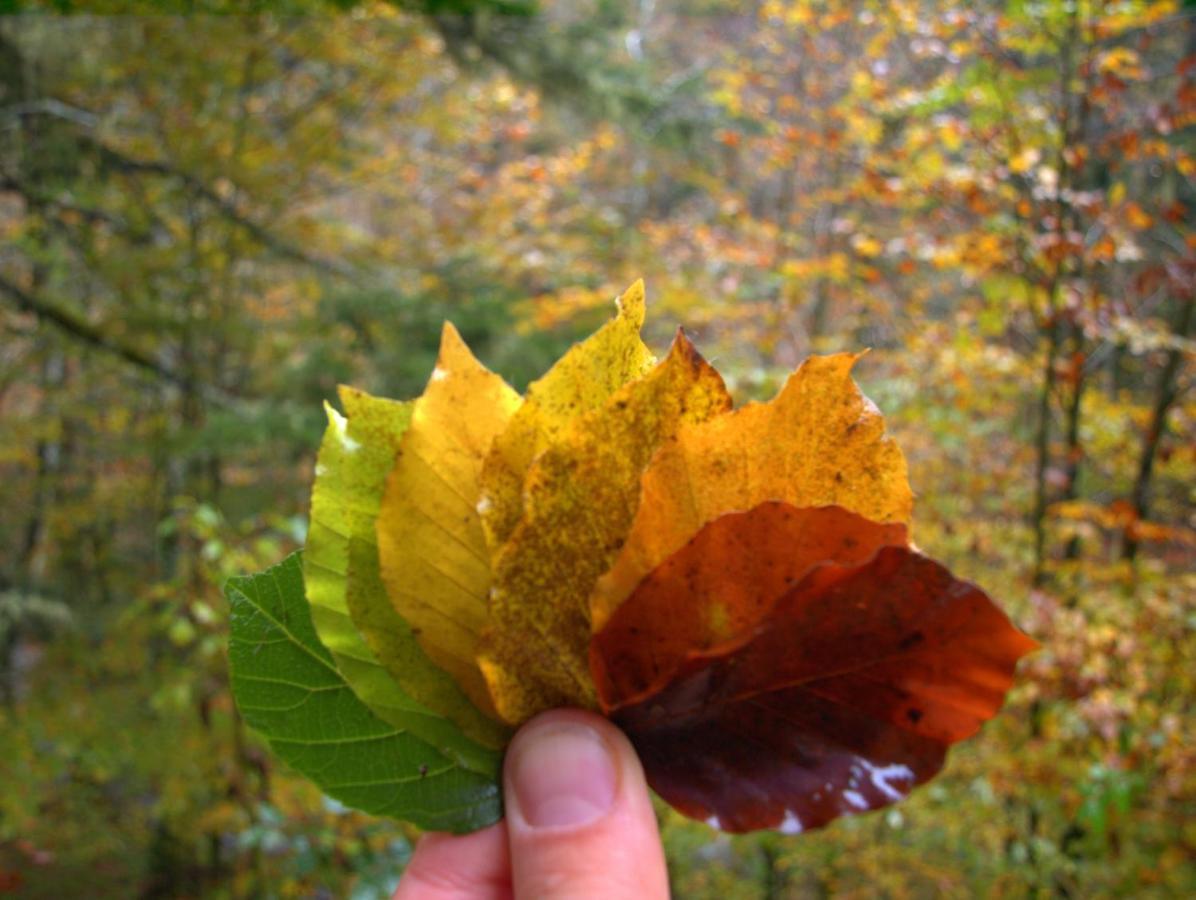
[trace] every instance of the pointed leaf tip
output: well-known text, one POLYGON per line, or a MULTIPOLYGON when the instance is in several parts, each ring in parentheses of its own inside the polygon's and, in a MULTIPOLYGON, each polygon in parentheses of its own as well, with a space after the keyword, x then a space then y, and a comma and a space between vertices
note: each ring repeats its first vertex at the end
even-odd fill
POLYGON ((477 509, 482 463, 496 435, 501 433, 520 401, 518 394, 475 358, 452 324, 445 323, 437 365, 422 396, 414 404, 411 425, 404 434, 386 484, 376 524, 376 533, 382 578, 395 612, 409 623, 428 657, 456 680, 476 708, 488 716, 494 715, 492 702, 475 660, 477 643, 486 618, 490 575, 488 555, 477 509))
POLYGON ((781 500, 798 507, 838 505, 879 523, 908 522, 913 511, 905 458, 893 440, 884 434, 884 419, 849 376, 858 354, 842 354, 809 358, 792 374, 775 397, 767 403, 753 403, 704 423, 684 428, 654 456, 643 475, 641 488, 644 499, 617 558, 596 585, 591 601, 592 625, 600 629, 641 581, 710 522, 727 513, 751 509, 764 501, 781 500))
POLYGON ((596 705, 588 661, 589 593, 619 548, 639 501, 638 483, 644 468, 658 447, 686 423, 696 423, 724 414, 732 404, 720 376, 683 336, 676 340, 667 357, 648 373, 617 390, 601 406, 573 419, 530 467, 523 485, 522 517, 495 559, 489 626, 482 648, 481 664, 500 714, 514 725, 544 709, 563 704, 591 707, 596 705))
POLYGON ((530 384, 523 402, 503 431, 496 436, 485 460, 480 478, 483 529, 491 557, 498 555, 523 514, 523 482, 534 459, 547 449, 575 419, 602 406, 618 389, 647 372, 656 360, 639 336, 644 319, 643 284, 638 281, 618 300, 618 314, 582 342, 574 345, 540 378, 530 384))
POLYGON ((629 321, 638 329, 642 327, 646 317, 646 294, 644 282, 641 278, 634 281, 623 294, 616 299, 616 306, 620 317, 629 321))

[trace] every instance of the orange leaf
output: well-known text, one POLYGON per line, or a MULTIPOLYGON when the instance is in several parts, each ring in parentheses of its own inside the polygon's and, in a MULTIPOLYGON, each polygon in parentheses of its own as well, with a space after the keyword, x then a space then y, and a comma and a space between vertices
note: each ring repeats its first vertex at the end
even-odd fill
POLYGON ((728 512, 746 510, 771 499, 801 506, 839 505, 879 523, 909 522, 913 502, 904 458, 895 443, 884 435, 884 417, 853 383, 849 373, 860 355, 839 354, 808 359, 789 379, 779 394, 769 403, 750 404, 734 412, 679 431, 675 440, 663 446, 642 476, 640 507, 626 540, 610 571, 599 580, 591 597, 593 627, 597 632, 644 577, 693 537, 706 524, 728 512))

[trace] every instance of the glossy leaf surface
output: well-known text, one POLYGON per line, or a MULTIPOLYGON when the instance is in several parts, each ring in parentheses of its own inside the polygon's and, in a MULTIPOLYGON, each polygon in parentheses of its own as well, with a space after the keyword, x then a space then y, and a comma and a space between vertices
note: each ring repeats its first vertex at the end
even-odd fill
POLYGON ((372 814, 402 818, 427 829, 466 832, 497 821, 501 814, 501 793, 494 778, 468 770, 411 733, 379 718, 356 696, 337 669, 332 656, 317 637, 305 597, 301 563, 297 553, 262 574, 229 580, 225 591, 232 607, 229 653, 232 689, 238 708, 248 724, 264 735, 277 755, 340 802, 372 814))
MULTIPOLYGON (((790 833, 820 826, 840 815, 860 812, 895 802, 939 771, 948 745, 968 737, 997 712, 1010 685, 1017 660, 1035 647, 977 587, 955 579, 945 568, 908 548, 887 546, 862 565, 820 565, 774 603, 748 642, 725 652, 693 654, 662 690, 626 703, 615 693, 606 698, 612 717, 628 732, 643 760, 651 785, 676 809, 732 832, 772 827, 790 833)), ((616 661, 608 656, 603 663, 612 670, 616 661)))

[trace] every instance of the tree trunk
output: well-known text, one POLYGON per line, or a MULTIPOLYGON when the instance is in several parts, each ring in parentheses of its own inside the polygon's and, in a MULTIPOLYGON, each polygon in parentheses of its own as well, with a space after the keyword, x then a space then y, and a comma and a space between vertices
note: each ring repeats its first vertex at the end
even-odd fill
MULTIPOLYGON (((1147 519, 1150 511, 1150 492, 1155 463, 1161 439, 1166 427, 1168 415, 1179 395, 1178 377, 1183 360, 1183 352, 1177 347, 1169 350, 1156 385, 1154 406, 1152 411, 1150 423, 1144 435, 1138 463, 1137 472, 1131 495, 1130 502, 1135 514, 1135 521, 1147 519)), ((1180 338, 1186 338, 1190 333, 1193 321, 1193 309, 1196 305, 1196 299, 1185 297, 1181 301, 1173 333, 1180 338)), ((1131 529, 1126 528, 1121 557, 1131 562, 1137 557, 1138 543, 1131 529)))

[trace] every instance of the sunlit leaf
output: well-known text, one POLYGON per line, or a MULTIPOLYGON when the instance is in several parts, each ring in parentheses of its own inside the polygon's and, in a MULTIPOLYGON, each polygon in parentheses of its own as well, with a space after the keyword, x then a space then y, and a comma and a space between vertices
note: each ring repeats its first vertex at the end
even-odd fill
POLYGON ((329 651, 318 641, 304 593, 301 561, 296 553, 277 566, 255 576, 230 579, 225 589, 232 608, 229 654, 233 695, 246 722, 264 735, 277 755, 342 803, 373 814, 401 818, 429 829, 464 832, 495 822, 501 814, 499 787, 493 778, 467 770, 413 734, 377 717, 357 697, 339 672, 329 651))

